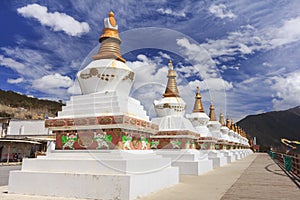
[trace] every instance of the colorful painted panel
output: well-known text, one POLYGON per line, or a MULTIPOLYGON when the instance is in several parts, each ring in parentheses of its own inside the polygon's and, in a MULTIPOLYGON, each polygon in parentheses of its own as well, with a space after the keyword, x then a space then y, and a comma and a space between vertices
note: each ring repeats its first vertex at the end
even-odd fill
POLYGON ((113 149, 136 150, 145 150, 150 149, 149 136, 148 134, 142 134, 133 132, 129 133, 117 128, 112 129, 105 129, 83 130, 57 131, 55 132, 56 136, 56 150, 64 150, 87 149, 97 149, 99 150, 104 149, 108 150, 109 149, 113 149))

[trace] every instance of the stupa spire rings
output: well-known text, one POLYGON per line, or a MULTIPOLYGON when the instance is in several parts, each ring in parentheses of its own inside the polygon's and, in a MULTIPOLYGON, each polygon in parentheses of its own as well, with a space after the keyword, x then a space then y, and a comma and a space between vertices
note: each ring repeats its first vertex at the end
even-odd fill
POLYGON ((230 120, 227 116, 226 123, 226 127, 230 129, 230 120))
POLYGON ((215 113, 215 109, 213 103, 211 102, 209 115, 210 121, 217 121, 216 114, 215 113))
POLYGON ((222 126, 225 126, 224 116, 222 112, 221 110, 220 115, 219 121, 222 126))
POLYGON ((177 86, 176 80, 176 76, 173 65, 172 60, 170 60, 168 64, 168 68, 169 68, 167 77, 168 79, 168 80, 165 92, 163 95, 165 97, 180 97, 179 92, 177 86))
POLYGON ((113 59, 118 60, 125 63, 127 61, 122 57, 120 49, 121 40, 119 36, 117 23, 114 17, 114 14, 111 10, 107 18, 104 19, 104 24, 105 28, 103 29, 102 34, 99 39, 99 41, 101 45, 99 49, 98 54, 94 55, 93 58, 94 60, 105 59, 113 59))
POLYGON ((234 131, 235 131, 235 126, 233 120, 231 120, 231 122, 230 129, 234 131))
POLYGON ((200 93, 200 89, 197 85, 196 89, 195 102, 194 107, 192 112, 194 113, 199 112, 204 112, 204 109, 202 103, 202 97, 200 93))

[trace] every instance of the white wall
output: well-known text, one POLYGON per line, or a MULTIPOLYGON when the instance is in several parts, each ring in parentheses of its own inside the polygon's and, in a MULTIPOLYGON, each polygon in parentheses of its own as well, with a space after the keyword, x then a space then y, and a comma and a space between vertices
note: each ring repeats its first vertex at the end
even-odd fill
POLYGON ((9 124, 9 126, 7 135, 43 135, 48 134, 48 128, 45 128, 44 120, 11 120, 9 124))

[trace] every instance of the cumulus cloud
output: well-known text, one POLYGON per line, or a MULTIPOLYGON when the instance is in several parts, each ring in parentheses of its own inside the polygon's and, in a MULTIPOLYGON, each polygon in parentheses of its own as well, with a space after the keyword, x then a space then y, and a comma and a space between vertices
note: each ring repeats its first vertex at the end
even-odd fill
POLYGON ((227 18, 233 19, 237 17, 231 10, 227 9, 226 5, 222 4, 217 4, 219 5, 212 4, 209 8, 209 12, 213 14, 217 17, 222 19, 227 18))
POLYGON ((298 18, 294 18, 284 21, 284 22, 282 26, 277 28, 271 28, 268 32, 268 34, 270 34, 271 39, 270 43, 275 47, 280 46, 294 42, 300 40, 300 17, 296 17, 298 18))
POLYGON ((0 65, 10 68, 16 71, 19 71, 24 69, 25 67, 25 65, 13 59, 6 57, 2 55, 0 55, 0 65))
POLYGON ((77 95, 82 94, 79 83, 77 80, 75 81, 74 82, 67 90, 67 93, 73 95, 77 95))
POLYGON ((286 75, 282 76, 277 76, 270 78, 271 88, 274 91, 272 103, 273 103, 274 109, 278 110, 283 109, 287 109, 295 106, 299 106, 300 104, 300 98, 299 100, 300 92, 300 86, 299 88, 300 82, 300 71, 295 71, 297 72, 290 73, 286 75))
POLYGON ((57 73, 49 75, 47 75, 33 81, 32 86, 32 87, 36 89, 47 93, 48 92, 44 90, 46 90, 58 88, 67 88, 73 85, 73 82, 70 77, 66 76, 63 76, 57 73))
POLYGON ((54 12, 55 13, 48 12, 48 11, 47 7, 39 5, 40 4, 30 4, 28 5, 17 9, 18 13, 27 18, 34 18, 38 20, 42 25, 50 27, 52 30, 57 31, 62 31, 71 36, 80 36, 85 33, 89 32, 90 28, 88 23, 86 22, 80 22, 76 20, 72 17, 64 13, 54 12))
POLYGON ((170 8, 165 8, 167 9, 162 8, 158 8, 160 9, 157 9, 157 13, 158 12, 162 14, 173 16, 178 17, 186 17, 186 15, 184 11, 174 11, 170 8))
POLYGON ((200 45, 192 43, 187 39, 185 38, 180 38, 182 39, 177 39, 177 45, 178 45, 183 49, 183 53, 186 57, 187 55, 187 60, 191 62, 193 64, 194 70, 195 71, 197 71, 201 78, 204 79, 208 78, 217 77, 219 76, 218 71, 214 62, 211 56, 207 51, 207 50, 200 45))
POLYGON ((23 82, 24 80, 21 76, 20 78, 14 79, 7 79, 7 82, 11 84, 17 84, 23 82))

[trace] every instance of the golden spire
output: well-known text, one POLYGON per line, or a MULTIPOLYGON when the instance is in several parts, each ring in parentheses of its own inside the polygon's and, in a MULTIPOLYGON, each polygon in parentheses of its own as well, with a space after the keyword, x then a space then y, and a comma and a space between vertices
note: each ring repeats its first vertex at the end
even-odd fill
POLYGON ((220 116, 219 121, 222 126, 225 126, 224 116, 222 112, 220 112, 220 116))
POLYGON ((231 124, 230 129, 234 131, 235 131, 235 126, 233 120, 231 120, 231 124))
POLYGON ((237 124, 236 126, 236 132, 240 135, 241 132, 239 131, 241 130, 239 126, 237 124))
POLYGON ((168 65, 169 69, 167 77, 168 77, 168 80, 166 89, 164 94, 162 95, 165 97, 180 97, 177 86, 176 80, 176 76, 175 72, 173 68, 172 60, 170 60, 168 65))
POLYGON ((99 41, 101 45, 97 54, 93 56, 94 61, 95 60, 104 59, 113 59, 118 60, 125 63, 127 61, 122 57, 120 49, 121 40, 119 37, 118 30, 118 26, 114 17, 114 13, 110 10, 109 17, 104 19, 104 23, 105 27, 102 32, 102 34, 99 39, 99 41))
POLYGON ((236 123, 234 126, 234 131, 238 133, 238 127, 236 123))
POLYGON ((215 113, 215 109, 212 103, 211 102, 209 115, 210 121, 217 121, 217 119, 215 113))
POLYGON ((243 133, 242 128, 240 126, 240 134, 242 137, 243 133))
POLYGON ((204 112, 204 109, 202 105, 202 100, 201 102, 202 96, 200 94, 200 89, 197 85, 196 91, 195 100, 194 108, 192 112, 194 113, 197 112, 204 112))
POLYGON ((227 116, 226 123, 227 128, 231 129, 230 128, 230 121, 228 117, 227 116))

